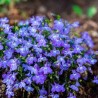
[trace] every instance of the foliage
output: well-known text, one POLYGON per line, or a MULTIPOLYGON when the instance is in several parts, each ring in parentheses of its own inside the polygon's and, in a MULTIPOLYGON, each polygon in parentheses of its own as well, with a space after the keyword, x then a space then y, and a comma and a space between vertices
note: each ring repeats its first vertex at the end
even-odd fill
POLYGON ((79 15, 80 17, 83 13, 83 11, 81 7, 77 5, 73 5, 72 8, 75 14, 79 15))
POLYGON ((14 95, 14 91, 21 89, 25 89, 28 93, 31 93, 36 92, 36 98, 39 96, 39 98, 46 98, 50 96, 53 98, 59 98, 60 94, 66 95, 67 98, 76 98, 76 95, 82 87, 82 83, 87 83, 87 80, 92 81, 97 84, 98 84, 98 77, 96 76, 95 76, 93 81, 93 75, 91 67, 97 62, 95 53, 92 49, 94 45, 92 40, 88 33, 89 32, 83 32, 81 36, 74 36, 74 28, 80 27, 79 26, 79 22, 75 22, 71 24, 57 16, 57 17, 58 18, 53 21, 50 21, 48 18, 40 16, 35 16, 37 17, 33 17, 28 20, 19 22, 19 23, 12 26, 11 26, 7 23, 10 21, 6 18, 1 18, 0 21, 0 69, 3 69, 2 76, 2 82, 7 85, 6 86, 6 95, 10 98, 14 95), (54 24, 50 25, 51 22, 54 24), (92 78, 90 77, 88 76, 92 76, 92 78), (89 74, 91 75, 86 75, 89 74))
MULTIPOLYGON (((9 5, 12 1, 12 0, 0 0, 0 5, 4 5, 5 4, 9 5)), ((16 2, 20 2, 20 0, 14 0, 16 2)))
POLYGON ((90 18, 92 18, 97 12, 97 8, 94 6, 92 6, 88 8, 87 12, 87 16, 90 18))

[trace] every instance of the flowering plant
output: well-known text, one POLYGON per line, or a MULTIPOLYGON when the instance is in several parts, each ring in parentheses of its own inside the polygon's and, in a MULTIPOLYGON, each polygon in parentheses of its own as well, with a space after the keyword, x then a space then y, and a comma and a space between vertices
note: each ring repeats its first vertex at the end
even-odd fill
MULTIPOLYGON (((39 98, 48 98, 46 97, 58 98, 62 96, 66 95, 67 98, 76 98, 76 94, 82 86, 82 82, 87 80, 88 78, 87 73, 91 74, 93 76, 91 67, 97 62, 95 53, 92 49, 94 45, 93 46, 93 42, 91 38, 87 32, 83 32, 81 36, 74 36, 74 32, 73 29, 78 27, 79 26, 79 22, 75 22, 71 24, 66 21, 62 19, 57 19, 52 22, 47 18, 42 16, 35 16, 37 17, 33 17, 28 20, 19 22, 19 23, 12 26, 11 26, 7 23, 10 21, 6 18, 1 18, 0 21, 0 70, 4 70, 2 72, 2 82, 7 85, 6 86, 6 95, 10 98, 14 96, 14 92, 17 90, 22 89, 26 90, 28 92, 32 93, 36 92, 36 96, 39 96, 39 98)), ((96 76, 93 81, 94 83, 98 83, 98 79, 96 76)))

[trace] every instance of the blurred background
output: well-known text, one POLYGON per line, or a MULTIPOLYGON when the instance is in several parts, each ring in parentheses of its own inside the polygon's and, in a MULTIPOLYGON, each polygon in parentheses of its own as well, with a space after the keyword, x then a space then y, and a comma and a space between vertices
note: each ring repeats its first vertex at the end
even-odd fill
POLYGON ((63 18, 69 21, 70 22, 77 21, 77 19, 80 23, 80 27, 77 32, 81 32, 87 30, 85 31, 89 31, 91 35, 94 40, 95 44, 95 50, 98 50, 98 0, 0 0, 0 17, 5 17, 5 16, 9 18, 10 20, 10 24, 12 24, 19 21, 24 19, 28 19, 30 17, 34 15, 45 15, 50 18, 53 18, 53 14, 59 15, 63 18))

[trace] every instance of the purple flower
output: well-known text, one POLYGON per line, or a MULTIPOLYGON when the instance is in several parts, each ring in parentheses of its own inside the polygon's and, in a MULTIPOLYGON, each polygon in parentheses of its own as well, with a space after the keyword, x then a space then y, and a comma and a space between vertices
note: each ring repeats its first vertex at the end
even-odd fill
POLYGON ((25 82, 21 81, 19 84, 19 88, 25 88, 26 86, 25 82))
POLYGON ((62 85, 55 83, 56 84, 52 85, 52 89, 50 90, 54 93, 55 92, 64 92, 65 90, 64 85, 62 85))
POLYGON ((83 43, 83 39, 81 38, 75 38, 75 44, 77 45, 83 43))
POLYGON ((6 17, 2 18, 0 18, 0 23, 8 23, 9 21, 10 20, 6 17))
POLYGON ((32 78, 30 77, 31 78, 28 77, 23 80, 25 83, 30 85, 32 82, 32 78))
POLYGON ((59 98, 59 94, 51 94, 50 97, 55 98, 59 98))
POLYGON ((39 76, 39 74, 34 76, 33 77, 33 81, 34 81, 38 84, 44 84, 44 83, 46 79, 46 75, 44 75, 40 74, 39 76))
POLYGON ((46 57, 42 57, 42 55, 40 55, 38 59, 38 62, 46 61, 48 59, 46 57))
POLYGON ((88 32, 83 32, 82 37, 87 44, 90 48, 93 48, 94 46, 92 39, 89 35, 88 32))
POLYGON ((62 40, 60 39, 60 35, 58 34, 51 34, 49 37, 49 38, 54 46, 57 47, 63 46, 62 45, 62 40))
POLYGON ((75 71, 76 70, 73 70, 71 76, 70 74, 70 79, 73 80, 78 80, 80 78, 80 74, 75 71))
POLYGON ((29 52, 29 49, 26 47, 22 47, 18 49, 17 48, 17 52, 21 54, 22 56, 26 56, 29 52))
POLYGON ((91 82, 98 84, 98 76, 95 76, 93 81, 91 82))
POLYGON ((88 69, 84 66, 80 66, 78 67, 77 68, 77 72, 82 73, 83 73, 88 69))
POLYGON ((29 57, 27 57, 26 62, 29 64, 34 64, 32 63, 37 61, 35 57, 31 56, 29 57))
POLYGON ((71 24, 72 26, 72 27, 76 28, 79 27, 79 22, 77 21, 71 24))
POLYGON ((31 48, 33 46, 31 41, 30 40, 28 41, 24 41, 23 43, 25 47, 31 48))
POLYGON ((42 89, 39 91, 40 95, 47 95, 47 92, 44 88, 43 86, 42 89))
POLYGON ((75 85, 71 85, 70 88, 75 91, 79 91, 78 87, 75 85))
POLYGON ((8 41, 7 44, 10 48, 15 48, 20 44, 14 41, 8 41))
POLYGON ((74 53, 81 53, 84 49, 82 46, 78 45, 77 44, 74 48, 74 53))
POLYGON ((54 49, 52 50, 51 50, 49 54, 50 56, 54 56, 54 57, 60 54, 60 51, 55 49, 54 49))
POLYGON ((25 90, 28 92, 32 92, 34 89, 30 86, 25 86, 25 90))
POLYGON ((12 57, 14 51, 11 49, 9 49, 4 52, 6 58, 9 59, 12 57))
POLYGON ((38 46, 46 46, 46 42, 45 39, 40 39, 38 42, 38 46))
POLYGON ((41 67, 39 71, 40 72, 44 74, 51 74, 52 73, 52 69, 50 67, 46 66, 42 67, 41 67))
POLYGON ((67 98, 76 98, 76 96, 71 93, 70 94, 67 98))
POLYGON ((0 42, 0 50, 3 50, 3 46, 0 42))
POLYGON ((26 27, 24 27, 20 29, 18 33, 20 36, 24 37, 28 37, 29 35, 29 34, 26 27))
POLYGON ((9 90, 8 91, 7 89, 6 94, 8 97, 8 98, 12 98, 10 97, 14 96, 14 92, 9 90))
POLYGON ((61 63, 61 64, 65 64, 65 61, 63 56, 58 56, 57 59, 57 61, 61 63))
POLYGON ((63 30, 64 24, 62 21, 63 20, 55 20, 54 23, 54 29, 59 30, 63 30))
POLYGON ((16 59, 11 59, 9 60, 7 65, 10 67, 10 71, 12 71, 17 70, 18 66, 17 61, 16 59))

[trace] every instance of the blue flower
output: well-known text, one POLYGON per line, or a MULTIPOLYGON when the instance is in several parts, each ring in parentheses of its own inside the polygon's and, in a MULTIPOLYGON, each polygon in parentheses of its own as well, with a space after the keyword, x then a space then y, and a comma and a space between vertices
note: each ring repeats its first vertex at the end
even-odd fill
POLYGON ((98 76, 95 76, 93 82, 94 83, 98 84, 98 76))
POLYGON ((64 85, 62 85, 55 83, 56 84, 52 85, 52 89, 50 90, 54 93, 55 92, 64 92, 65 90, 64 85))
POLYGON ((89 47, 92 48, 94 47, 94 44, 91 37, 89 36, 88 32, 83 32, 82 37, 89 47))
POLYGON ((70 79, 73 80, 77 80, 81 77, 79 73, 74 70, 73 69, 71 76, 70 74, 70 79))
POLYGON ((75 85, 71 85, 70 88, 75 91, 79 91, 78 87, 75 85))
POLYGON ((3 46, 0 42, 0 50, 3 50, 3 46))
POLYGON ((52 73, 52 69, 50 67, 46 66, 42 67, 41 67, 39 71, 40 72, 44 74, 51 74, 52 73))
POLYGON ((54 29, 59 30, 63 30, 64 26, 64 24, 62 20, 55 20, 54 23, 54 29))
POLYGON ((9 60, 7 65, 10 67, 10 71, 18 70, 17 69, 18 67, 17 63, 18 64, 16 59, 11 59, 9 60))
POLYGON ((71 93, 70 94, 67 98, 76 98, 76 96, 71 93))
POLYGON ((39 74, 34 76, 33 77, 33 82, 34 80, 36 84, 44 84, 44 83, 46 79, 46 75, 44 75, 40 74, 39 76, 39 74))
POLYGON ((77 72, 81 73, 81 74, 85 72, 87 69, 85 66, 81 66, 77 67, 77 72))
POLYGON ((35 89, 30 86, 25 86, 25 90, 28 92, 31 92, 35 89))

